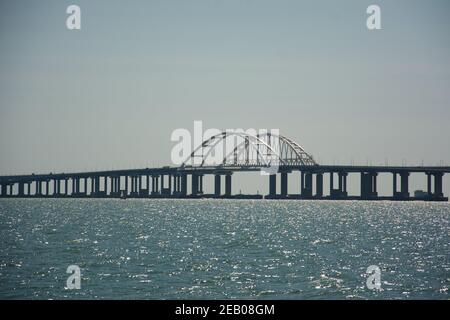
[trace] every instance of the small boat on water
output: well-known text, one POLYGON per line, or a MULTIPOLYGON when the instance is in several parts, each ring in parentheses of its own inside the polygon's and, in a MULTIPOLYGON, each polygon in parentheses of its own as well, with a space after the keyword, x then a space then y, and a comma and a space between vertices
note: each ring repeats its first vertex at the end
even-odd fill
POLYGON ((120 199, 127 199, 126 193, 123 191, 122 190, 120 197, 120 199))

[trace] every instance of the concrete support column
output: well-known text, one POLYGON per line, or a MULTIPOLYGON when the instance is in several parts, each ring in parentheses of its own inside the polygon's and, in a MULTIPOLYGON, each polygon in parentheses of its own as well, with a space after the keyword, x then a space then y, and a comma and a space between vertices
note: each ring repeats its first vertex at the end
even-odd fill
POLYGON ((442 183, 443 173, 441 172, 437 173, 434 173, 434 196, 438 198, 441 197, 443 197, 442 187, 442 183))
POLYGON ((114 181, 113 177, 109 177, 110 181, 110 190, 109 195, 113 195, 114 191, 114 181))
POLYGON ((393 172, 393 197, 395 198, 397 195, 397 172, 393 172))
POLYGON ((330 172, 330 196, 332 196, 334 192, 333 193, 334 187, 334 172, 330 172))
POLYGON ((178 195, 179 193, 179 176, 178 174, 174 174, 173 177, 173 195, 178 195))
POLYGON ((275 196, 276 194, 276 174, 271 174, 269 177, 269 195, 271 196, 275 196))
POLYGON ((101 177, 97 176, 95 178, 95 192, 97 196, 100 192, 100 178, 101 177))
POLYGON ((302 171, 300 173, 300 194, 303 195, 305 187, 305 173, 306 172, 302 171))
POLYGON ((192 191, 192 195, 197 195, 199 190, 199 179, 197 174, 192 174, 191 179, 192 177, 192 183, 191 187, 192 191))
POLYGON ((124 190, 125 196, 128 196, 129 194, 129 179, 130 177, 126 175, 124 177, 124 190))
POLYGON ((376 186, 376 184, 374 184, 374 179, 375 175, 374 174, 370 172, 366 173, 367 172, 361 172, 361 199, 371 199, 377 196, 376 192, 374 192, 374 186, 376 186))
POLYGON ((347 179, 348 173, 343 173, 343 190, 342 190, 344 195, 346 196, 348 195, 347 188, 347 179))
POLYGON ((138 180, 138 188, 137 192, 138 192, 140 196, 142 192, 141 193, 142 187, 142 177, 143 176, 139 175, 138 180))
POLYGON ((18 196, 19 196, 23 197, 24 195, 24 184, 23 182, 19 182, 18 185, 18 196))
POLYGON ((161 176, 160 191, 161 195, 162 194, 165 187, 165 176, 163 173, 161 176))
POLYGON ((90 190, 91 188, 90 192, 90 196, 94 196, 96 192, 95 191, 96 187, 95 184, 96 186, 96 181, 95 177, 90 177, 91 184, 90 188, 91 186, 90 190))
POLYGON ((74 196, 76 192, 76 183, 75 178, 72 177, 71 180, 72 184, 71 182, 72 186, 71 195, 74 196))
POLYGON ((404 198, 409 198, 409 172, 402 172, 401 174, 400 172, 401 180, 401 197, 404 198))
POLYGON ((134 193, 137 194, 138 194, 139 190, 139 178, 140 177, 136 176, 134 178, 134 193))
POLYGON ((371 174, 372 184, 372 195, 377 196, 377 175, 379 174, 375 173, 373 173, 371 174))
POLYGON ((170 196, 172 193, 172 176, 173 178, 172 174, 169 174, 168 177, 168 192, 170 196))
POLYGON ((312 197, 313 181, 313 176, 311 172, 305 172, 304 177, 304 187, 302 190, 302 197, 306 198, 310 198, 312 197))
POLYGON ((432 177, 431 173, 427 172, 426 174, 427 176, 427 192, 428 196, 432 196, 433 192, 432 191, 432 177))
POLYGON ((321 173, 317 173, 316 176, 316 197, 320 198, 323 197, 323 174, 321 173))
POLYGON ((286 172, 281 172, 281 196, 286 197, 288 194, 288 173, 286 172))
POLYGON ((220 197, 221 193, 221 178, 220 174, 216 174, 215 177, 215 186, 214 193, 216 197, 220 197))
POLYGON ((108 187, 107 182, 107 177, 105 176, 102 178, 104 179, 103 182, 103 195, 106 196, 107 194, 107 185, 108 187))
POLYGON ((204 193, 203 182, 203 177, 204 177, 203 175, 199 175, 199 193, 202 194, 204 193))
POLYGON ((159 175, 152 175, 152 191, 151 193, 155 195, 158 194, 159 194, 159 175))
POLYGON ((185 197, 187 194, 187 176, 184 172, 181 177, 181 196, 185 197))
POLYGON ((133 195, 135 192, 135 180, 134 176, 130 176, 132 177, 129 177, 131 184, 131 190, 130 194, 133 195))
POLYGON ((114 176, 113 176, 109 179, 111 179, 111 195, 115 196, 114 195, 116 194, 117 186, 117 178, 114 176))
POLYGON ((225 196, 227 197, 231 197, 232 191, 232 177, 231 173, 227 173, 225 177, 225 196))

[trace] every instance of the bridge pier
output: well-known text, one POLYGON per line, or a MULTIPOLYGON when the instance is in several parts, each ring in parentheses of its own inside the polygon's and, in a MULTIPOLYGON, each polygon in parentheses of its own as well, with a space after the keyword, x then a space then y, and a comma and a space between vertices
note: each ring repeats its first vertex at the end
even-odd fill
POLYGON ((6 197, 10 197, 12 194, 12 189, 10 184, 8 182, 5 187, 6 190, 5 195, 6 197))
MULTIPOLYGON (((137 197, 138 195, 138 177, 134 175, 130 177, 131 179, 131 192, 129 194, 130 197, 137 197)), ((128 177, 126 177, 126 180, 128 180, 128 177)))
POLYGON ((313 192, 313 174, 310 172, 306 172, 302 171, 301 174, 301 198, 309 199, 312 198, 313 192))
POLYGON ((320 173, 316 173, 316 192, 315 197, 318 198, 322 198, 323 196, 323 173, 319 172, 320 173))
MULTIPOLYGON (((104 182, 103 180, 104 186, 104 196, 107 197, 108 195, 108 177, 106 176, 104 176, 104 182)), ((67 194, 67 190, 66 188, 66 192, 67 194)))
POLYGON ((178 173, 173 176, 174 182, 174 184, 173 195, 179 197, 180 195, 180 175, 178 173))
MULTIPOLYGON (((119 197, 120 195, 120 176, 111 176, 110 178, 111 188, 109 196, 112 197, 119 197)), ((127 189, 127 177, 125 177, 125 183, 127 189)))
POLYGON ((147 196, 151 195, 150 194, 150 175, 147 174, 146 177, 146 182, 147 196))
POLYGON ((181 193, 181 197, 186 197, 187 195, 187 174, 185 173, 184 172, 181 176, 181 193))
POLYGON ((191 175, 192 183, 191 189, 192 189, 191 195, 195 197, 203 194, 203 174, 201 174, 194 173, 191 175))
POLYGON ((53 180, 53 196, 59 196, 59 183, 60 181, 56 178, 54 179, 53 180))
POLYGON ((111 176, 109 176, 109 180, 110 186, 109 194, 107 194, 111 197, 113 196, 114 192, 114 187, 115 183, 114 182, 114 178, 111 176))
POLYGON ((401 197, 405 199, 409 198, 409 177, 410 173, 408 172, 403 172, 400 174, 401 178, 401 197))
POLYGON ((95 186, 94 191, 96 197, 100 196, 100 176, 96 176, 94 179, 95 186))
POLYGON ((68 194, 68 180, 69 179, 65 178, 61 181, 64 181, 64 192, 61 192, 61 193, 63 196, 67 196, 68 194))
POLYGON ((443 173, 438 172, 440 173, 434 173, 434 180, 435 184, 434 189, 434 197, 437 198, 442 198, 443 196, 442 187, 442 183, 443 173))
POLYGON ((393 172, 393 199, 396 200, 404 200, 409 199, 409 174, 411 173, 403 171, 405 172, 393 172), (400 192, 397 191, 397 175, 400 175, 400 192))
POLYGON ((347 189, 347 179, 348 173, 344 171, 339 171, 338 173, 337 171, 338 177, 338 187, 336 190, 334 187, 334 176, 335 172, 330 172, 330 198, 333 199, 343 199, 347 198, 348 194, 347 189))
POLYGON ((436 172, 432 173, 430 172, 426 172, 427 178, 427 198, 424 200, 435 201, 445 201, 449 199, 445 197, 444 196, 442 190, 442 180, 444 173, 442 172, 436 172), (434 184, 433 185, 432 180, 434 180, 434 184), (433 187, 434 185, 434 189, 433 191, 433 187))
POLYGON ((270 198, 274 198, 276 195, 276 174, 271 174, 269 177, 269 196, 270 198))
POLYGON ((227 173, 225 177, 225 197, 230 198, 232 195, 232 173, 227 173))
POLYGON ((83 196, 87 196, 88 194, 88 179, 89 179, 88 177, 84 177, 83 180, 83 185, 84 187, 83 192, 83 196))
POLYGON ((171 195, 172 183, 172 175, 170 174, 168 174, 168 185, 166 189, 165 184, 165 175, 161 175, 161 195, 169 196, 171 195))
POLYGON ((219 174, 215 174, 214 179, 214 194, 217 198, 221 196, 221 175, 219 174))
MULTIPOLYGON (((130 181, 130 176, 126 175, 124 177, 124 194, 127 198, 129 196, 130 192, 129 193, 130 185, 129 187, 130 182, 129 179, 130 181)), ((120 193, 119 191, 116 192, 120 193)), ((131 184, 132 186, 132 181, 131 184)))
POLYGON ((152 175, 152 188, 151 195, 158 195, 160 194, 159 189, 159 175, 152 175))
POLYGON ((19 197, 23 197, 24 195, 24 184, 23 182, 19 182, 18 185, 18 195, 19 197))
POLYGON ((288 195, 288 172, 281 172, 281 197, 287 197, 288 195))
POLYGON ((361 193, 360 198, 363 200, 367 200, 376 199, 378 198, 377 187, 377 173, 373 172, 361 172, 361 193))
POLYGON ((91 177, 89 178, 91 183, 90 184, 90 190, 91 188, 89 196, 94 197, 96 196, 96 182, 95 177, 91 177))
POLYGON ((121 176, 116 176, 115 179, 116 180, 115 185, 115 189, 116 187, 115 192, 116 196, 119 197, 121 196, 121 176))

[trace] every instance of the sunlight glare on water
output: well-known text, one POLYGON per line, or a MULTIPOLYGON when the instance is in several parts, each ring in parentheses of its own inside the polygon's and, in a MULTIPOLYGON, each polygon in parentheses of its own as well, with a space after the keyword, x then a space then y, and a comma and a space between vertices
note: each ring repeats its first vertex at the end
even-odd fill
POLYGON ((450 240, 449 203, 327 201, 203 200, 19 199, 1 199, 0 204, 0 299, 58 299, 77 298, 146 299, 212 299, 231 298, 254 299, 342 299, 399 298, 448 299, 450 280, 449 246, 450 240), (65 290, 67 277, 66 268, 74 264, 81 268, 81 290, 65 290), (376 264, 381 270, 381 291, 369 290, 366 286, 366 268, 376 264))

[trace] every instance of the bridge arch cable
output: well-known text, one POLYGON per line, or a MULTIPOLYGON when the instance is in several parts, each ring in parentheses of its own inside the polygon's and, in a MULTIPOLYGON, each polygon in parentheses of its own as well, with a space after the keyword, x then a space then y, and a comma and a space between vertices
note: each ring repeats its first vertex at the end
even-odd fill
POLYGON ((205 166, 206 162, 213 151, 216 152, 217 145, 224 147, 219 143, 226 143, 227 139, 231 138, 235 139, 241 139, 240 143, 237 143, 233 150, 225 154, 221 162, 214 165, 219 166, 258 166, 262 167, 276 164, 288 166, 291 165, 317 165, 312 156, 307 153, 299 144, 292 140, 281 135, 268 132, 255 135, 243 132, 224 132, 214 135, 202 142, 190 155, 182 164, 183 167, 189 164, 195 158, 202 158, 200 163, 195 166, 205 166), (207 152, 203 153, 206 148, 207 152), (200 150, 202 154, 198 154, 200 150))

